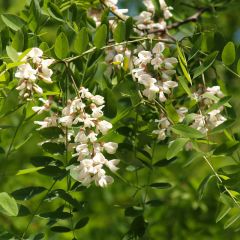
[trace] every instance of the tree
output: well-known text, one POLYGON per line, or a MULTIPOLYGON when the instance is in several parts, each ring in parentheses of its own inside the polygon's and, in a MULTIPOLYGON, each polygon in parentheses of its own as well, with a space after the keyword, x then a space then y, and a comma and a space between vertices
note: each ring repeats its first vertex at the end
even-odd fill
POLYGON ((164 0, 143 0, 134 7, 134 11, 139 11, 137 16, 132 16, 133 10, 122 9, 117 0, 73 1, 44 1, 30 0, 15 14, 4 12, 1 16, 3 26, 0 33, 0 94, 1 141, 0 145, 2 190, 0 194, 1 228, 1 239, 158 239, 215 239, 224 239, 228 236, 237 240, 240 214, 238 178, 239 174, 239 138, 235 113, 225 78, 240 77, 239 51, 234 42, 226 40, 218 30, 214 18, 233 6, 240 6, 234 1, 213 1, 195 0, 191 4, 175 1, 167 4, 164 0))

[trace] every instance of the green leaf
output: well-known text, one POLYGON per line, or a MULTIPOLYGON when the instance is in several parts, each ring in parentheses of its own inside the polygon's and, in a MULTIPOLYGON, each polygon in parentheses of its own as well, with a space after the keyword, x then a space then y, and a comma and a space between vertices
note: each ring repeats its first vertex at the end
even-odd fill
POLYGON ((113 118, 117 115, 117 104, 115 96, 111 90, 107 88, 106 88, 104 92, 105 106, 103 110, 106 117, 113 118))
POLYGON ((224 206, 219 213, 216 219, 216 223, 222 220, 229 212, 232 208, 228 206, 224 206))
POLYGON ((69 232, 72 230, 70 228, 62 226, 53 226, 55 227, 51 227, 50 230, 54 232, 64 233, 65 232, 69 232))
POLYGON ((107 37, 107 27, 104 23, 103 25, 99 26, 96 31, 96 33, 94 39, 94 44, 97 48, 101 48, 106 45, 107 37))
POLYGON ((53 177, 55 179, 60 179, 64 177, 66 175, 67 171, 64 169, 60 168, 56 166, 47 166, 43 168, 38 171, 38 173, 46 176, 53 177))
POLYGON ((183 51, 182 50, 177 43, 177 49, 178 55, 180 59, 180 60, 183 64, 183 65, 187 66, 187 61, 183 51))
POLYGON ((165 106, 166 112, 168 117, 172 122, 177 123, 179 122, 179 116, 176 110, 173 106, 171 102, 169 101, 168 100, 165 104, 165 106))
POLYGON ((59 138, 60 135, 64 136, 64 134, 61 128, 55 127, 49 127, 47 128, 40 129, 39 132, 38 130, 39 134, 40 134, 46 138, 50 139, 53 138, 51 139, 55 138, 59 138))
POLYGON ((165 189, 170 188, 173 186, 169 183, 165 182, 160 182, 162 183, 153 183, 149 185, 150 187, 160 189, 165 189))
POLYGON ((155 165, 152 166, 157 167, 165 167, 169 165, 173 162, 177 160, 176 156, 175 158, 172 158, 169 160, 166 159, 160 160, 153 164, 155 165))
POLYGON ((240 216, 239 212, 235 214, 229 219, 228 219, 224 225, 224 229, 227 229, 228 228, 235 223, 235 222, 239 220, 240 216))
POLYGON ((204 73, 215 61, 217 57, 218 53, 218 51, 216 51, 212 53, 206 57, 203 61, 201 65, 193 70, 194 74, 193 79, 194 79, 204 73))
POLYGON ((17 216, 18 214, 18 210, 19 212, 17 204, 14 198, 8 195, 9 194, 5 192, 1 192, 3 193, 0 193, 0 212, 1 212, 6 215, 11 216, 17 216))
POLYGON ((41 187, 33 186, 32 187, 28 187, 16 190, 10 194, 17 200, 24 200, 22 201, 28 200, 35 196, 36 195, 40 194, 41 193, 47 189, 45 187, 41 187))
POLYGON ((21 52, 23 50, 24 44, 24 36, 22 31, 21 29, 19 30, 15 33, 12 43, 12 45, 11 46, 19 52, 21 52))
POLYGON ((46 142, 42 144, 43 149, 47 152, 55 154, 53 153, 56 153, 63 154, 65 151, 65 145, 62 143, 48 142, 46 142))
POLYGON ((74 43, 74 48, 77 52, 77 53, 81 54, 82 53, 87 49, 89 42, 89 38, 87 30, 84 26, 79 32, 77 35, 77 36, 74 43))
POLYGON ((143 214, 143 209, 142 207, 134 206, 130 206, 132 207, 127 207, 125 210, 125 216, 130 217, 135 217, 143 214))
POLYGON ((168 149, 167 154, 166 156, 168 160, 171 159, 176 156, 179 152, 183 150, 183 148, 185 145, 189 140, 188 138, 179 138, 171 142, 168 149))
POLYGON ((130 230, 135 236, 142 237, 144 234, 146 230, 147 224, 147 222, 145 222, 144 218, 141 214, 141 216, 136 216, 138 217, 134 218, 133 223, 132 221, 130 230))
POLYGON ((172 128, 171 128, 173 132, 187 138, 203 138, 205 135, 199 131, 193 128, 186 125, 181 124, 177 124, 177 125, 172 126, 172 128))
POLYGON ((68 40, 66 36, 62 31, 57 37, 55 43, 55 45, 54 50, 56 55, 59 59, 63 59, 67 57, 69 53, 69 44, 68 40))
POLYGON ((133 18, 132 17, 128 17, 126 21, 125 20, 126 30, 126 39, 128 40, 131 35, 133 31, 133 18))
POLYGON ((200 200, 202 199, 205 191, 207 187, 210 180, 214 177, 216 176, 214 175, 209 175, 205 177, 199 186, 197 192, 198 192, 198 196, 200 200))
POLYGON ((227 104, 228 102, 231 98, 230 96, 226 96, 226 97, 221 98, 218 102, 212 105, 211 106, 211 107, 207 109, 206 113, 208 113, 214 110, 219 108, 220 107, 224 105, 225 106, 231 107, 231 105, 227 104))
POLYGON ((89 217, 85 217, 81 219, 80 219, 76 224, 74 228, 75 230, 78 229, 83 228, 86 224, 87 226, 87 224, 89 221, 89 217))
POLYGON ((240 76, 240 58, 237 63, 237 72, 240 76))
POLYGON ((235 46, 233 42, 228 42, 225 46, 222 53, 222 60, 224 64, 228 66, 229 65, 233 64, 235 60, 236 53, 235 50, 235 46))
POLYGON ((18 60, 18 54, 16 50, 12 47, 11 46, 7 46, 6 49, 8 57, 14 62, 17 62, 18 60))
POLYGON ((11 14, 2 14, 1 17, 3 21, 7 26, 15 31, 18 31, 25 23, 22 19, 15 15, 11 14))
POLYGON ((178 61, 179 59, 180 66, 185 77, 192 86, 192 80, 190 75, 187 69, 181 60, 181 59, 178 55, 178 61))
POLYGON ((48 9, 47 7, 50 16, 57 20, 61 22, 64 22, 62 13, 58 7, 58 6, 51 2, 48 2, 48 9))
POLYGON ((20 170, 15 174, 17 175, 21 175, 37 172, 39 170, 43 168, 44 167, 38 167, 34 168, 31 168, 20 170))
POLYGON ((126 26, 125 22, 121 21, 119 21, 116 28, 114 29, 113 36, 114 40, 118 43, 123 42, 125 40, 126 32, 126 26))
POLYGON ((192 95, 190 88, 189 88, 186 80, 184 76, 180 76, 179 78, 178 76, 178 80, 185 91, 188 95, 190 98, 192 95))
POLYGON ((38 167, 45 166, 54 161, 55 159, 51 157, 45 156, 36 156, 31 158, 31 162, 34 166, 38 167))
POLYGON ((210 131, 210 134, 215 134, 221 132, 230 127, 234 124, 235 120, 230 119, 224 122, 218 126, 214 128, 210 131))

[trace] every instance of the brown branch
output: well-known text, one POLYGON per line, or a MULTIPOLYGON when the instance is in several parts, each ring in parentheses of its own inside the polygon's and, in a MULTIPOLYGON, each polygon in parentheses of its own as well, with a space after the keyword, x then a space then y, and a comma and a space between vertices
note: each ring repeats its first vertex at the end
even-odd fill
POLYGON ((149 32, 150 33, 163 33, 167 31, 165 30, 170 30, 176 28, 178 28, 180 26, 190 22, 196 22, 200 17, 203 13, 210 10, 209 8, 202 8, 191 16, 181 21, 177 22, 174 23, 167 26, 166 29, 162 30, 157 30, 149 32))
POLYGON ((199 18, 204 12, 209 11, 209 8, 203 8, 201 9, 197 12, 191 16, 186 19, 179 22, 176 22, 172 24, 167 26, 167 29, 171 29, 176 28, 180 26, 189 22, 196 22, 199 18))

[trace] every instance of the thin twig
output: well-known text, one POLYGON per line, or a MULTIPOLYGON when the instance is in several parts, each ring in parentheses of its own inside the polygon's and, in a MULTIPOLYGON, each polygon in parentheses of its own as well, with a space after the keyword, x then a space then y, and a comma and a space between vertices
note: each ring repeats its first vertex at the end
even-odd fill
POLYGON ((27 225, 27 226, 21 238, 21 240, 23 240, 25 235, 26 235, 27 232, 35 216, 39 210, 45 198, 53 188, 57 181, 56 179, 48 190, 46 194, 44 196, 39 203, 37 207, 34 211, 28 224, 27 225))
POLYGON ((222 180, 214 168, 210 162, 207 158, 208 157, 204 156, 203 157, 205 161, 209 166, 214 174, 218 180, 222 185, 225 190, 229 195, 236 205, 240 208, 240 204, 238 202, 232 194, 230 190, 224 185, 222 180))

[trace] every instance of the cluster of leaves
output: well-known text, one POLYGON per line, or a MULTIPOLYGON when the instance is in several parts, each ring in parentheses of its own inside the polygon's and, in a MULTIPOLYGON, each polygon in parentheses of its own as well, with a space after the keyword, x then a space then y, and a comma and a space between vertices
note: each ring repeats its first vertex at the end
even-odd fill
MULTIPOLYGON (((206 139, 203 134, 184 123, 179 124, 175 104, 179 102, 190 109, 197 107, 193 100, 189 98, 205 78, 208 86, 219 84, 222 90, 226 92, 225 84, 221 77, 224 69, 239 77, 240 71, 239 49, 231 42, 226 43, 218 32, 210 34, 197 23, 193 23, 170 29, 170 34, 175 41, 171 41, 171 54, 178 57, 177 78, 180 86, 163 108, 166 115, 173 123, 171 130, 174 135, 170 144, 168 139, 158 142, 151 133, 154 129, 153 120, 159 117, 160 106, 147 101, 138 94, 139 87, 129 72, 129 62, 125 61, 122 69, 112 64, 110 72, 104 59, 105 55, 104 50, 117 45, 123 45, 134 51, 138 43, 146 42, 149 49, 159 38, 153 39, 146 36, 139 38, 134 31, 135 25, 131 16, 126 20, 115 18, 116 26, 113 30, 109 24, 110 11, 97 1, 42 1, 32 0, 19 15, 5 13, 0 16, 5 26, 0 33, 0 93, 1 121, 0 130, 2 138, 0 153, 5 165, 9 164, 10 160, 18 155, 25 146, 30 146, 30 138, 34 143, 51 139, 42 144, 42 150, 34 148, 38 153, 33 152, 31 162, 19 163, 18 168, 9 168, 12 172, 17 171, 15 178, 34 176, 39 179, 36 185, 31 183, 28 187, 16 189, 10 195, 5 192, 0 193, 0 212, 9 216, 26 217, 27 226, 7 232, 2 229, 1 239, 44 239, 45 235, 61 234, 67 239, 77 239, 79 230, 88 224, 89 216, 94 209, 87 201, 96 199, 92 192, 70 178, 68 167, 77 161, 68 153, 66 144, 53 141, 63 132, 57 127, 46 128, 36 132, 32 122, 40 117, 32 112, 31 108, 35 103, 18 103, 16 88, 17 81, 14 77, 15 68, 21 64, 20 59, 32 47, 39 47, 44 51, 44 55, 56 59, 54 66, 54 84, 41 86, 45 89, 44 96, 51 96, 63 108, 69 98, 74 98, 76 91, 82 85, 104 96, 106 101, 104 112, 114 126, 110 134, 103 137, 105 141, 119 142, 117 156, 121 161, 120 172, 115 175, 124 185, 117 184, 111 188, 113 192, 126 192, 127 197, 123 200, 119 198, 117 207, 124 210, 124 228, 119 230, 124 239, 147 239, 160 233, 166 238, 172 239, 175 230, 179 232, 180 238, 184 238, 185 234, 201 230, 200 226, 207 227, 206 211, 213 207, 213 215, 217 214, 216 221, 224 222, 224 229, 235 225, 235 230, 239 229, 240 208, 238 178, 240 173, 238 152, 239 146, 239 135, 232 133, 231 129, 236 118, 236 114, 229 104, 230 97, 223 98, 211 107, 211 111, 224 105, 228 120, 210 131, 206 139), (101 5, 104 9, 101 15, 101 24, 97 28, 94 21, 88 13, 89 7, 99 9, 101 5), (43 233, 28 235, 32 222, 38 217, 48 225, 40 228, 43 233), (207 166, 210 174, 201 171, 195 175, 202 182, 197 185, 186 179, 196 177, 190 173, 199 171, 196 164, 207 166), (199 219, 193 225, 186 221, 179 223, 181 216, 199 219), (161 213, 161 220, 166 219, 166 226, 158 229, 160 220, 156 213, 161 213), (201 200, 209 196, 214 203, 212 207, 201 200), (214 185, 215 196, 207 192, 210 185, 214 185), (185 150, 185 145, 192 143, 192 151, 185 150), (172 219, 176 212, 178 216, 172 224, 172 219), (19 57, 18 52, 24 52, 19 57), (36 207, 30 207, 32 202, 36 207), (17 145, 17 136, 20 140, 17 145)), ((224 1, 194 1, 198 7, 209 10, 224 7, 224 1)), ((176 20, 187 18, 176 14, 176 20)), ((213 234, 210 229, 202 236, 213 234)), ((25 162, 31 157, 27 153, 25 162)))

